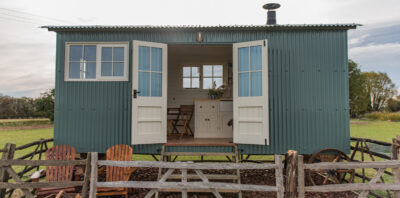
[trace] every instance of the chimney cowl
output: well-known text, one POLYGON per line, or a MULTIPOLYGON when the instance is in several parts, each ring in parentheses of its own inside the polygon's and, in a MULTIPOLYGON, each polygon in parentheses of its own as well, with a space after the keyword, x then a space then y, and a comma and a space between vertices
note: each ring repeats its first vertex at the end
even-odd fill
POLYGON ((275 9, 278 9, 280 6, 280 4, 276 3, 268 3, 263 6, 264 9, 268 10, 267 15, 267 21, 266 25, 276 25, 276 13, 275 9))

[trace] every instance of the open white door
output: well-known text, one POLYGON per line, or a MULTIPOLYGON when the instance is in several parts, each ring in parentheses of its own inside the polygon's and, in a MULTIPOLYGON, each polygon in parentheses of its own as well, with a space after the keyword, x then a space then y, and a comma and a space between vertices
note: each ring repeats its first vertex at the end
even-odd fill
POLYGON ((167 45, 165 44, 139 41, 133 41, 133 45, 132 92, 132 125, 131 144, 141 144, 166 143, 167 111, 167 45))
POLYGON ((269 145, 269 118, 268 85, 268 47, 266 40, 261 40, 259 41, 237 43, 233 44, 233 89, 234 119, 233 131, 234 137, 234 143, 247 144, 269 145))

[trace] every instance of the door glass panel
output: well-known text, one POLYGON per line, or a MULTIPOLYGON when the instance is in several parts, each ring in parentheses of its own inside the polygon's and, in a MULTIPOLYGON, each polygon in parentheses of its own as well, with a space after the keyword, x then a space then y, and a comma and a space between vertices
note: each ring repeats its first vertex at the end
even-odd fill
POLYGON ((249 73, 247 72, 243 73, 239 73, 238 76, 238 95, 241 97, 245 97, 249 96, 249 73))
POLYGON ((160 48, 151 48, 151 70, 153 71, 157 71, 161 72, 162 70, 162 49, 160 48))
POLYGON ((150 94, 150 85, 149 87, 150 81, 150 77, 149 73, 151 72, 139 72, 139 80, 138 87, 140 94, 139 92, 139 96, 149 96, 150 94))
POLYGON ((245 71, 249 71, 249 47, 238 48, 238 71, 240 72, 245 71))
POLYGON ((149 71, 150 69, 150 48, 148 47, 143 46, 139 46, 139 70, 145 71, 149 71))
POLYGON ((250 48, 251 60, 251 71, 257 71, 262 70, 262 58, 261 53, 262 49, 261 46, 253 46, 250 48))
POLYGON ((162 74, 160 73, 156 73, 152 72, 151 75, 151 96, 156 97, 161 97, 162 95, 162 74))
POLYGON ((262 96, 262 72, 251 72, 251 96, 262 96))

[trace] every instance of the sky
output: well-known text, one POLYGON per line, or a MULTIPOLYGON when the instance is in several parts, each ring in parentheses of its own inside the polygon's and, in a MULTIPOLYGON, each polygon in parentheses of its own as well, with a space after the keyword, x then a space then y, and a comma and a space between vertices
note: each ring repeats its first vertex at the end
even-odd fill
POLYGON ((364 25, 349 31, 349 58, 360 64, 362 71, 375 71, 386 72, 399 89, 400 81, 400 0, 377 1, 373 0, 278 0, 274 1, 248 0, 149 0, 143 1, 133 0, 129 1, 115 0, 70 0, 66 1, 44 0, 0 0, 0 93, 16 97, 26 96, 31 97, 37 97, 43 92, 54 87, 55 77, 55 58, 56 34, 38 27, 44 25, 220 25, 247 24, 260 25, 266 23, 266 11, 261 8, 263 4, 273 2, 280 3, 282 7, 277 10, 277 23, 284 24, 355 23, 364 25))

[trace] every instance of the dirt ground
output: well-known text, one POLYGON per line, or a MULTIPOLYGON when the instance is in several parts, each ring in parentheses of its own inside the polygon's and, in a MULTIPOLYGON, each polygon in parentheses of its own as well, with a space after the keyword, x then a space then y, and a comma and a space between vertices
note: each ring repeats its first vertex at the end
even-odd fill
MULTIPOLYGON (((241 173, 241 184, 247 184, 270 185, 272 186, 275 185, 275 175, 274 170, 242 170, 241 173)), ((140 168, 131 176, 131 180, 150 181, 156 181, 157 179, 158 169, 154 168, 140 168)), ((347 198, 357 197, 357 195, 351 192, 341 192, 337 193, 306 193, 306 197, 319 198, 332 198, 336 197, 347 198)), ((268 192, 243 192, 243 198, 255 198, 276 197, 276 193, 268 192)), ((135 198, 141 198, 145 196, 149 189, 135 189, 130 195, 130 197, 135 198)), ((202 198, 215 197, 210 193, 189 193, 187 197, 194 198, 202 198)), ((177 198, 181 197, 181 193, 160 193, 160 198, 177 198)), ((230 173, 225 171, 204 171, 205 174, 215 174, 230 173)), ((237 197, 237 194, 229 193, 224 194, 222 193, 220 194, 224 197, 232 198, 237 197)), ((306 181, 306 185, 311 185, 310 181, 306 181)), ((322 177, 320 182, 322 183, 322 177)))

